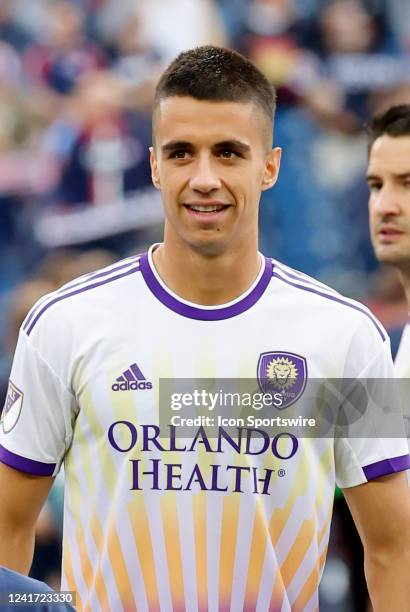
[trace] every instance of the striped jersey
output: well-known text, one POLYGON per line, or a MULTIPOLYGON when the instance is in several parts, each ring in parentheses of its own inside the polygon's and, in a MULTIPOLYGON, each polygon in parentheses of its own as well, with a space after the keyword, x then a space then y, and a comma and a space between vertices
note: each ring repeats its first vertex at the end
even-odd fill
POLYGON ((396 375, 400 378, 405 379, 410 378, 410 318, 405 327, 404 327, 398 351, 396 356, 394 366, 395 364, 396 375))
MULTIPOLYGON (((394 363, 396 375, 399 380, 399 386, 403 403, 403 412, 405 416, 405 423, 409 449, 410 451, 410 407, 409 403, 410 393, 410 318, 403 330, 403 331, 398 351, 394 363)), ((407 474, 409 484, 410 486, 410 470, 407 474)))
POLYGON ((335 483, 347 488, 410 466, 406 440, 347 438, 299 438, 286 432, 268 438, 258 427, 248 425, 228 430, 220 425, 211 437, 204 426, 194 424, 192 436, 181 435, 177 426, 169 426, 162 420, 160 381, 218 379, 238 380, 255 379, 280 391, 278 404, 272 404, 271 414, 282 416, 302 397, 308 378, 385 378, 393 375, 388 339, 379 322, 362 306, 308 277, 261 255, 261 270, 251 287, 236 300, 217 306, 203 306, 183 300, 165 286, 154 267, 151 250, 74 281, 40 300, 27 316, 20 331, 0 433, 0 458, 5 464, 34 475, 55 475, 64 462, 65 488, 62 588, 76 591, 78 610, 133 611, 309 611, 318 609, 318 587, 326 555, 335 483))

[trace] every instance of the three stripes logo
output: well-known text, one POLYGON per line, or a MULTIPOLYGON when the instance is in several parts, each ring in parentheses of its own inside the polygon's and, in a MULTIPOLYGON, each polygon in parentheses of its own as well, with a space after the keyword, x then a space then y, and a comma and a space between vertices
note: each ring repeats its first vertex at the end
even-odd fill
POLYGON ((116 382, 112 386, 112 391, 144 390, 152 389, 152 382, 147 381, 145 377, 139 368, 136 363, 134 363, 116 379, 116 382))

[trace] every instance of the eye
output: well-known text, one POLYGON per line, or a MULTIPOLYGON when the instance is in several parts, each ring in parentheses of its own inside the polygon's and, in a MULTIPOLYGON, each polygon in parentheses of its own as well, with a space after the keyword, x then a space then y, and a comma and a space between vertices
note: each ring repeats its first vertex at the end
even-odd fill
POLYGON ((238 155, 235 151, 227 149, 226 149, 219 151, 219 156, 223 158, 224 159, 233 159, 236 157, 238 157, 238 155))
POLYGON ((368 185, 369 191, 372 193, 379 191, 381 189, 382 185, 381 183, 371 182, 369 182, 368 185))
POLYGON ((182 150, 177 150, 172 152, 169 157, 172 159, 176 159, 181 160, 187 159, 188 155, 189 155, 189 151, 180 149, 182 150))

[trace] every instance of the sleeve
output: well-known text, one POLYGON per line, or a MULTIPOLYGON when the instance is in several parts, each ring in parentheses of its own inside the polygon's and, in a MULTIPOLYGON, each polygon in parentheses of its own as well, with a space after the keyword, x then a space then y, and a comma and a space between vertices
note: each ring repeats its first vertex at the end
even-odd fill
POLYGON ((360 406, 354 405, 351 414, 355 411, 356 417, 350 421, 344 431, 348 435, 335 435, 335 465, 337 485, 341 488, 353 487, 379 477, 402 471, 410 468, 409 448, 405 433, 405 429, 391 355, 389 341, 385 340, 373 358, 354 381, 356 389, 352 396, 359 399, 360 406), (359 386, 360 392, 356 393, 359 386))
POLYGON ((14 357, 5 404, 2 412, 0 431, 0 460, 11 467, 30 474, 42 476, 57 475, 65 454, 71 442, 76 401, 74 396, 28 338, 25 332, 21 329, 14 357))
POLYGON ((3 601, 11 594, 22 593, 45 593, 56 593, 46 583, 18 573, 5 567, 0 567, 0 590, 2 602, 1 607, 2 612, 13 612, 17 608, 23 611, 28 609, 32 612, 51 612, 55 611, 62 612, 74 612, 74 608, 70 605, 65 603, 40 603, 42 604, 27 603, 27 605, 21 605, 17 603, 11 603, 7 604, 3 601))

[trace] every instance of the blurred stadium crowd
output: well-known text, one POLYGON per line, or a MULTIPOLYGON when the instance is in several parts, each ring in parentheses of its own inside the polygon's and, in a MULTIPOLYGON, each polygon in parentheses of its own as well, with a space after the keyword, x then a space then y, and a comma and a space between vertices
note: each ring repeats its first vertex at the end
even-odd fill
MULTIPOLYGON (((151 186, 147 147, 151 144, 151 106, 156 79, 166 64, 181 50, 203 44, 219 44, 236 48, 253 60, 279 89, 275 140, 284 150, 280 179, 275 189, 264 194, 261 206, 261 251, 315 276, 351 296, 368 302, 392 333, 393 346, 407 311, 395 275, 378 269, 372 253, 367 231, 366 136, 362 127, 372 114, 395 103, 410 102, 410 3, 406 0, 171 0, 0 0, 0 392, 3 396, 19 325, 35 299, 81 274, 103 266, 161 239, 161 207, 158 193, 151 186)), ((57 487, 39 523, 38 550, 32 574, 57 586, 61 495, 57 487)))

